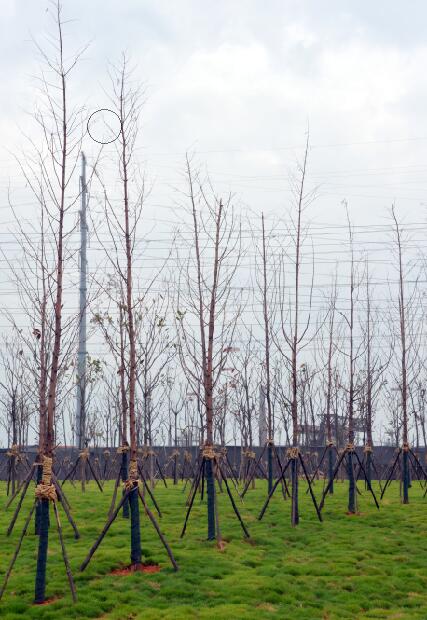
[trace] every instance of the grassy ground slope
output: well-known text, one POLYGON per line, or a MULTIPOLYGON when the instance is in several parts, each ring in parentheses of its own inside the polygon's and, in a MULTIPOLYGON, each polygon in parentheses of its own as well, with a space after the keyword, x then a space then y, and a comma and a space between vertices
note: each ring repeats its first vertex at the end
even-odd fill
MULTIPOLYGON (((78 602, 72 605, 56 532, 51 530, 49 560, 48 596, 57 599, 43 607, 32 605, 36 551, 36 540, 33 525, 24 542, 21 553, 0 607, 0 616, 3 620, 42 619, 60 620, 97 618, 106 620, 211 619, 219 620, 279 618, 344 620, 351 619, 427 619, 427 504, 418 485, 411 488, 411 504, 403 507, 399 502, 397 483, 392 486, 378 512, 365 491, 359 499, 361 515, 346 516, 346 483, 337 483, 335 495, 327 500, 323 514, 325 523, 319 524, 307 495, 302 490, 300 527, 291 529, 288 504, 278 492, 261 523, 256 518, 265 496, 265 484, 257 482, 257 489, 249 491, 243 505, 238 502, 252 538, 244 542, 240 528, 225 494, 219 497, 222 534, 227 543, 224 552, 218 551, 214 544, 206 542, 206 506, 196 502, 185 538, 179 538, 185 510, 185 497, 180 486, 156 486, 156 495, 164 514, 160 524, 172 547, 180 567, 178 574, 173 572, 160 542, 147 517, 142 518, 142 538, 146 561, 161 564, 161 571, 156 574, 109 575, 112 570, 129 563, 129 523, 119 517, 84 573, 78 573, 78 567, 103 525, 112 493, 112 484, 107 485, 102 495, 91 482, 85 495, 65 484, 82 539, 75 541, 64 515, 62 519, 67 547, 77 586, 78 602)), ((2 581, 31 502, 30 497, 25 504, 14 533, 9 539, 4 535, 12 512, 0 510, 0 577, 2 581)), ((4 483, 0 487, 0 498, 4 504, 5 488, 4 483)), ((317 483, 317 493, 321 494, 321 484, 317 483)))

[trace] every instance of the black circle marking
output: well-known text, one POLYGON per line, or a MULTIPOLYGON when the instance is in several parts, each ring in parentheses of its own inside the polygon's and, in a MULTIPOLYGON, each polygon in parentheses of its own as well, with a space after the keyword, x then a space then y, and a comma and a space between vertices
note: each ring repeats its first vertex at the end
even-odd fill
POLYGON ((102 144, 109 144, 115 141, 119 137, 121 130, 120 126, 117 135, 112 139, 107 141, 103 141, 96 138, 92 135, 89 128, 91 119, 97 114, 101 112, 108 112, 114 115, 117 119, 120 125, 120 118, 117 113, 110 109, 106 108, 101 108, 94 111, 89 117, 87 123, 87 131, 90 137, 96 142, 102 144))

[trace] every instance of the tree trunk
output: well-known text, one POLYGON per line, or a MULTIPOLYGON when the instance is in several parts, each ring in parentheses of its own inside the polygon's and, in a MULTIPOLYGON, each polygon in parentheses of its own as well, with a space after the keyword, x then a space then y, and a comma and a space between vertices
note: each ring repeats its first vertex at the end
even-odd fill
POLYGON ((291 522, 292 526, 297 526, 299 523, 299 506, 298 489, 298 485, 299 465, 298 458, 292 458, 291 467, 291 481, 292 485, 291 504, 291 522))
POLYGON ((366 460, 365 467, 367 483, 366 486, 368 489, 371 484, 372 480, 372 453, 371 449, 369 449, 365 452, 366 456, 366 460))
POLYGON ((328 476, 329 494, 333 495, 334 491, 334 460, 333 447, 332 445, 328 445, 328 461, 327 465, 328 469, 328 476))
POLYGON ((141 565, 142 555, 140 529, 140 521, 139 502, 138 489, 137 487, 129 494, 129 500, 131 520, 131 564, 135 566, 141 565))
POLYGON ((409 504, 409 491, 410 483, 409 460, 409 452, 405 445, 402 454, 402 469, 403 487, 403 491, 402 504, 409 504))
POLYGON ((270 440, 267 447, 268 465, 268 493, 270 494, 272 490, 273 486, 273 447, 271 442, 270 440))
POLYGON ((355 479, 354 472, 353 459, 354 454, 352 450, 347 451, 347 472, 349 483, 348 506, 348 511, 351 515, 356 513, 356 492, 355 479))
POLYGON ((38 604, 45 602, 46 578, 47 557, 48 551, 49 527, 49 515, 50 501, 47 499, 43 499, 39 501, 41 506, 40 513, 40 522, 39 539, 37 561, 35 584, 35 597, 34 602, 38 604))
MULTIPOLYGON (((121 454, 121 479, 123 483, 127 480, 129 476, 128 469, 128 451, 124 450, 121 454)), ((122 514, 123 518, 129 519, 129 496, 124 501, 123 505, 122 514)), ((125 495, 125 490, 123 488, 122 495, 125 495)))
POLYGON ((207 489, 207 505, 208 527, 208 540, 215 540, 216 538, 215 504, 215 484, 214 475, 213 460, 209 458, 206 458, 205 463, 205 470, 207 489))

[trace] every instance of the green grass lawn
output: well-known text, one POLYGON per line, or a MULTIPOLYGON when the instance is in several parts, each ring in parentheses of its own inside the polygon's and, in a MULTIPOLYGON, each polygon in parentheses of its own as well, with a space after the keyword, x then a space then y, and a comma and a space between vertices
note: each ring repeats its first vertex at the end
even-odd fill
MULTIPOLYGON (((238 502, 252 538, 246 542, 225 494, 219 496, 222 532, 227 545, 222 552, 206 540, 206 505, 196 501, 184 540, 179 538, 185 511, 185 498, 181 487, 157 485, 156 496, 163 511, 161 527, 172 547, 181 570, 174 573, 162 546, 147 517, 142 517, 142 541, 146 561, 161 564, 161 571, 155 574, 109 575, 112 570, 129 564, 129 522, 119 517, 84 573, 79 573, 78 568, 103 525, 112 493, 112 482, 101 494, 91 482, 85 495, 65 484, 82 539, 75 541, 64 515, 62 521, 68 551, 77 586, 78 603, 72 605, 56 532, 52 528, 49 552, 47 596, 57 599, 45 606, 32 605, 37 541, 31 526, 0 607, 0 619, 7 620, 54 618, 59 620, 96 618, 112 620, 139 619, 260 619, 268 618, 297 619, 427 619, 427 501, 416 483, 411 490, 411 503, 407 506, 400 505, 397 484, 391 487, 378 512, 365 491, 359 499, 360 516, 346 516, 346 483, 337 483, 335 495, 327 499, 323 513, 324 523, 319 523, 307 495, 301 492, 301 523, 295 530, 290 527, 290 504, 277 492, 262 522, 258 522, 257 516, 265 495, 265 484, 257 482, 257 489, 249 491, 243 504, 238 502)), ((12 537, 6 538, 5 533, 12 511, 0 511, 0 580, 4 576, 31 501, 28 497, 12 537)), ((4 504, 5 487, 0 485, 0 496, 4 504)), ((317 483, 317 494, 321 494, 321 483, 317 483)))

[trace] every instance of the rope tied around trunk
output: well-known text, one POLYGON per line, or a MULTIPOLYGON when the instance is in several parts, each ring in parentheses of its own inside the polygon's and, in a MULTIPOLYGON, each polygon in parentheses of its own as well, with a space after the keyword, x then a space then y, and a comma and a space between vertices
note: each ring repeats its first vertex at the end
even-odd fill
POLYGON ((174 450, 172 454, 171 453, 171 458, 179 457, 180 455, 180 454, 179 450, 174 450))
POLYGON ((186 451, 184 453, 184 460, 188 462, 191 462, 192 460, 192 456, 190 452, 186 451))
POLYGON ((139 484, 137 459, 131 459, 129 463, 129 471, 128 478, 123 484, 125 491, 129 491, 139 484))
POLYGON ((13 444, 6 454, 10 457, 19 457, 20 455, 19 448, 17 444, 13 444))
POLYGON ((326 447, 328 447, 329 448, 334 446, 334 442, 332 440, 328 440, 326 443, 326 447))
POLYGON ((35 493, 35 498, 41 500, 46 499, 52 501, 57 501, 57 496, 55 488, 53 484, 46 485, 42 482, 36 486, 35 493))
POLYGON ((273 446, 274 444, 274 440, 271 438, 269 438, 266 443, 267 446, 273 446))
POLYGON ((202 451, 202 454, 203 458, 210 460, 214 460, 216 458, 216 454, 212 445, 205 445, 205 446, 202 451))
POLYGON ((52 483, 52 469, 53 459, 44 455, 43 454, 42 461, 43 469, 42 476, 42 480, 36 487, 35 491, 35 495, 36 499, 40 500, 47 499, 45 500, 56 501, 57 497, 55 487, 52 483))
POLYGON ((130 446, 126 445, 122 445, 117 448, 117 454, 122 454, 130 451, 130 446))
POLYGON ((79 453, 79 458, 84 459, 82 460, 87 460, 89 457, 89 450, 86 448, 79 453))
POLYGON ((129 478, 134 480, 138 480, 138 469, 137 460, 135 459, 131 459, 129 465, 129 478))
POLYGON ((138 477, 138 468, 136 459, 131 459, 129 463, 128 478, 123 483, 124 488, 126 491, 130 490, 135 487, 135 482, 138 486, 139 482, 138 477))
POLYGON ((108 458, 110 455, 110 451, 108 450, 104 450, 103 453, 104 457, 108 458))
POLYGON ((297 459, 299 455, 299 448, 297 447, 292 447, 287 449, 286 455, 289 460, 297 459))
POLYGON ((44 455, 43 456, 42 464, 43 463, 42 481, 44 484, 49 485, 51 484, 52 472, 53 459, 44 455))
POLYGON ((364 453, 372 453, 373 451, 373 449, 371 445, 366 445, 364 448, 364 453))
POLYGON ((134 488, 136 481, 137 483, 139 482, 129 478, 123 482, 123 487, 125 491, 129 491, 134 488))
POLYGON ((409 452, 410 448, 409 444, 408 442, 404 442, 402 446, 403 451, 405 452, 409 452))
POLYGON ((346 449, 344 449, 348 452, 353 452, 355 451, 355 447, 353 443, 349 442, 348 444, 347 442, 346 449))
POLYGON ((255 452, 248 449, 243 452, 243 454, 244 456, 249 459, 253 459, 252 460, 256 458, 256 454, 255 452))
POLYGON ((143 447, 138 449, 138 454, 140 454, 143 458, 147 458, 151 456, 156 456, 156 454, 152 449, 151 447, 145 446, 143 447))

